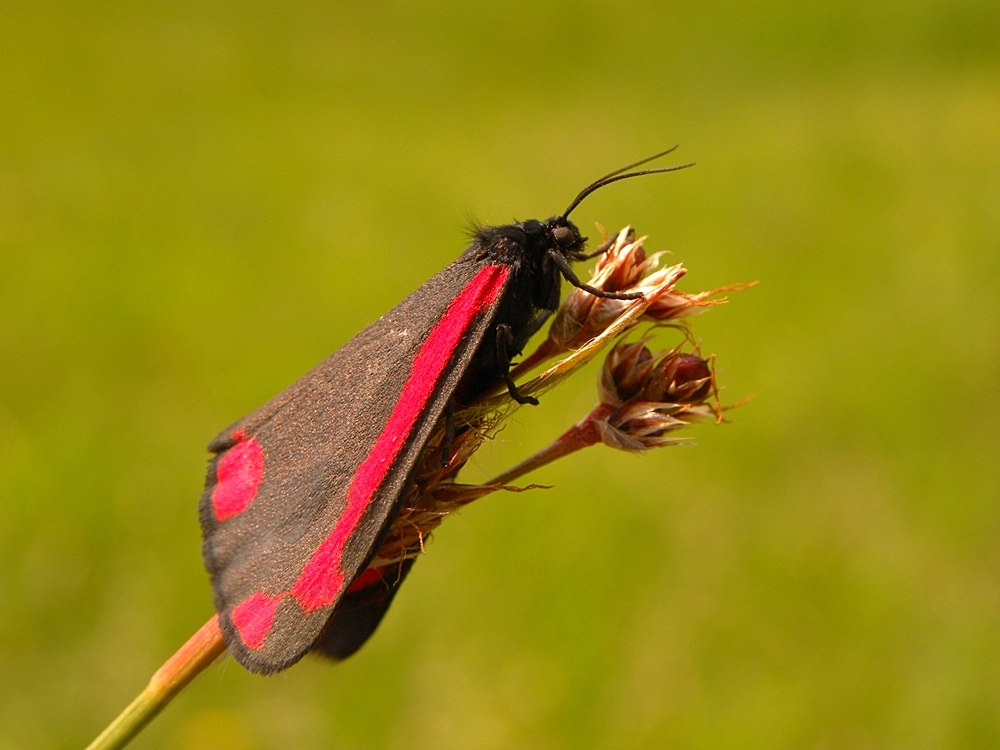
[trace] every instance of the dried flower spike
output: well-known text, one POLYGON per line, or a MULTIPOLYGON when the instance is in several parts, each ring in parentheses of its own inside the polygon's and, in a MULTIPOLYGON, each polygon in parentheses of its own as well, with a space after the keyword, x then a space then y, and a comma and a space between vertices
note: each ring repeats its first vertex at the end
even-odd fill
POLYGON ((599 405, 550 445, 491 481, 495 485, 506 484, 556 459, 600 442, 619 450, 634 452, 682 442, 686 439, 672 435, 677 430, 694 423, 709 420, 717 413, 708 401, 715 391, 714 374, 709 361, 696 354, 673 349, 654 355, 646 345, 646 339, 631 343, 620 342, 607 354, 598 382, 599 405))
POLYGON ((674 349, 654 356, 641 340, 632 344, 619 344, 607 356, 599 382, 602 405, 591 415, 603 442, 613 448, 635 451, 677 442, 679 438, 669 435, 678 429, 711 416, 713 412, 707 401, 713 390, 714 376, 708 361, 695 354, 674 349))
MULTIPOLYGON (((696 314, 709 305, 721 304, 724 300, 711 300, 716 293, 740 287, 727 287, 692 295, 677 291, 673 285, 686 274, 686 268, 678 264, 657 270, 663 252, 647 255, 644 247, 645 237, 635 238, 631 227, 625 227, 617 234, 605 253, 598 261, 589 284, 604 291, 648 294, 658 289, 658 294, 636 322, 643 320, 656 323, 665 323, 696 314)), ((608 328, 627 308, 629 301, 600 298, 575 288, 567 296, 554 315, 546 340, 515 369, 514 375, 520 375, 547 359, 581 347, 608 328)))
POLYGON ((619 344, 607 355, 598 386, 600 395, 603 403, 621 405, 631 401, 667 402, 673 404, 695 404, 705 401, 712 391, 713 375, 709 362, 695 354, 672 350, 655 357, 646 346, 644 340, 629 344, 619 344))

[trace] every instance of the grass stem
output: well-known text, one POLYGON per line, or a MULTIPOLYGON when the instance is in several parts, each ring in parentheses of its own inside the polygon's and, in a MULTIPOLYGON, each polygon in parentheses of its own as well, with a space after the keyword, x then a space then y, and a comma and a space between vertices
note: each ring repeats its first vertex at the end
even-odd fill
POLYGON ((171 657, 156 671, 145 688, 101 733, 86 750, 114 750, 125 747, 176 695, 225 650, 225 646, 218 623, 218 615, 214 615, 171 657))

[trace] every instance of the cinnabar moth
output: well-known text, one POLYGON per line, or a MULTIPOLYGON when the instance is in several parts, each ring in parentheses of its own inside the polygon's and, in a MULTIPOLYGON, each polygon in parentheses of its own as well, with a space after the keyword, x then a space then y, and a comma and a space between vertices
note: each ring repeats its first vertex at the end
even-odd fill
POLYGON ((286 390, 218 435, 208 447, 214 453, 200 505, 204 557, 228 650, 247 670, 267 674, 285 669, 313 649, 341 659, 356 651, 376 628, 413 561, 409 559, 388 583, 365 569, 383 533, 392 520, 416 462, 436 423, 454 409, 504 384, 517 403, 538 403, 520 394, 509 373, 510 363, 559 303, 561 278, 597 296, 630 299, 639 295, 607 293, 582 283, 568 264, 597 255, 583 253, 586 240, 567 217, 588 194, 609 183, 639 175, 676 170, 689 165, 629 172, 672 149, 614 171, 585 187, 560 216, 476 230, 471 246, 454 262, 286 390))

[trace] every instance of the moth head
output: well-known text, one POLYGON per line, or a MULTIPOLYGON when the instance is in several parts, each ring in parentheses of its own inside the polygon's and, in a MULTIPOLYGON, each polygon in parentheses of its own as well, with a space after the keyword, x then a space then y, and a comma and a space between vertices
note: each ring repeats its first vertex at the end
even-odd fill
POLYGON ((576 226, 565 217, 552 217, 544 223, 547 243, 550 247, 565 255, 571 256, 581 251, 586 243, 587 238, 582 236, 576 226))

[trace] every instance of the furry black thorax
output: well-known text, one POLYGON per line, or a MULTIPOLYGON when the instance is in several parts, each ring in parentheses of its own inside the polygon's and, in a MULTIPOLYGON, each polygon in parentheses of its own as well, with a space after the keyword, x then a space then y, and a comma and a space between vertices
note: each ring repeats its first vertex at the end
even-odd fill
POLYGON ((588 238, 582 236, 574 223, 558 215, 545 221, 531 220, 493 227, 476 227, 472 235, 473 244, 469 251, 477 258, 514 266, 524 263, 531 265, 540 264, 549 250, 555 250, 564 255, 582 251, 588 238), (556 229, 565 228, 569 230, 562 242, 556 239, 556 229))

